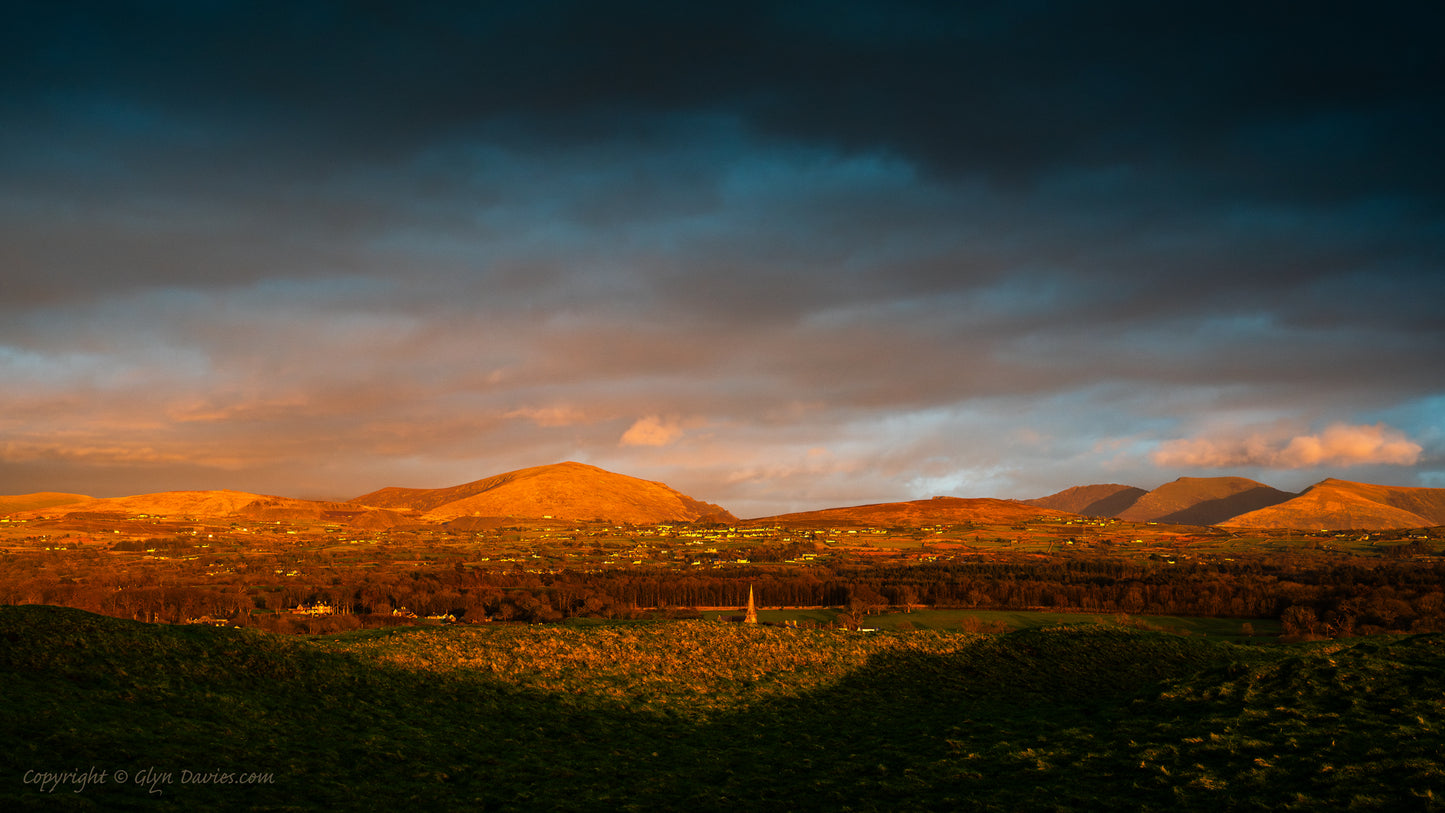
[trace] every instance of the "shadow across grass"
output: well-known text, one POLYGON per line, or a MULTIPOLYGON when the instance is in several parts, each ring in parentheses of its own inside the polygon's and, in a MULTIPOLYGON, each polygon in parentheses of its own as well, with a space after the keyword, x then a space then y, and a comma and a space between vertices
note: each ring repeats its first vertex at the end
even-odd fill
MULTIPOLYGON (((686 693, 651 696, 655 686, 593 686, 584 670, 573 689, 538 690, 522 671, 509 678, 480 668, 428 669, 369 655, 458 646, 458 656, 483 659, 517 643, 506 635, 437 629, 370 636, 371 651, 347 649, 346 642, 299 639, 241 630, 143 625, 57 607, 0 607, 0 673, 7 699, 0 711, 0 805, 7 809, 347 810, 407 806, 444 810, 723 810, 1314 809, 1351 806, 1426 809, 1445 789, 1441 773, 1445 642, 1435 636, 1261 649, 1135 630, 1077 626, 951 638, 949 652, 886 647, 825 681, 795 690, 787 672, 744 679, 724 670, 702 683, 731 700, 699 713, 686 693), (80 787, 74 776, 46 789, 36 775, 108 771, 109 781, 80 787), (229 781, 183 781, 182 774, 233 778, 229 781), (255 772, 270 780, 235 782, 255 772)), ((829 647, 851 633, 763 632, 686 622, 654 629, 655 635, 702 635, 736 644, 741 658, 758 636, 800 647, 829 647)), ((605 627, 566 631, 563 645, 610 634, 605 627)), ((593 682, 617 682, 598 669, 593 682)))

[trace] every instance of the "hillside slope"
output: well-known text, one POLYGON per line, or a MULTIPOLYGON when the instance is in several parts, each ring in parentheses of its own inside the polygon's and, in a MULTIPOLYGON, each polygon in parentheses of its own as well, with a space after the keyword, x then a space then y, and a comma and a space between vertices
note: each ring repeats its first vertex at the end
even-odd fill
POLYGON ((1116 484, 1095 484, 1072 487, 1048 496, 1021 501, 1027 504, 1087 516, 1113 517, 1126 510, 1148 492, 1139 487, 1116 484))
POLYGON ((66 514, 82 513, 98 514, 217 517, 233 515, 246 506, 259 500, 274 499, 247 492, 227 490, 175 491, 110 498, 93 498, 27 513, 66 514))
POLYGON ((1281 503, 1295 496, 1247 478, 1239 477, 1218 477, 1202 478, 1182 477, 1144 494, 1128 508, 1114 515, 1127 521, 1201 525, 1217 524, 1241 514, 1281 503))
POLYGON ((827 525, 916 526, 929 524, 974 522, 988 524, 1014 523, 1048 517, 1066 516, 1067 512, 1029 505, 1019 501, 984 498, 935 497, 931 499, 865 505, 786 514, 749 520, 751 524, 805 525, 827 525))
POLYGON ((444 522, 464 517, 506 517, 581 520, 601 519, 621 523, 688 522, 699 520, 734 521, 734 517, 723 508, 691 498, 659 482, 643 480, 577 462, 567 462, 518 470, 452 487, 436 489, 387 488, 352 499, 353 504, 389 509, 421 512, 425 521, 444 522))
POLYGON ((56 492, 38 492, 22 495, 0 496, 0 516, 20 512, 41 510, 54 507, 92 500, 92 498, 86 495, 56 492))
POLYGON ((312 521, 344 524, 360 528, 388 528, 415 523, 416 519, 394 511, 371 509, 347 503, 305 500, 228 490, 208 491, 172 491, 113 498, 83 498, 78 501, 58 502, 49 506, 14 512, 15 517, 34 519, 42 516, 80 518, 95 521, 110 517, 130 517, 143 516, 206 519, 236 518, 259 522, 296 521, 312 521))
POLYGON ((1288 501, 1237 516, 1218 524, 1225 527, 1252 528, 1290 528, 1340 530, 1375 530, 1445 525, 1445 489, 1384 486, 1347 481, 1330 478, 1315 485, 1288 501))

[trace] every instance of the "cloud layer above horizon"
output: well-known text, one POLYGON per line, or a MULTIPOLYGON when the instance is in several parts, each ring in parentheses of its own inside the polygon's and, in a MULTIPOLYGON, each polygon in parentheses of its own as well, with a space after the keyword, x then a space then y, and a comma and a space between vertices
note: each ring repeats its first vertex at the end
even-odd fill
POLYGON ((0 32, 0 494, 63 489, 102 496, 188 488, 233 488, 294 496, 348 497, 388 485, 436 487, 569 458, 665 483, 743 516, 943 494, 1029 498, 1096 481, 1151 487, 1183 475, 1241 474, 1293 491, 1326 477, 1445 488, 1445 165, 1436 142, 1445 122, 1439 9, 1426 4, 1299 13, 1241 2, 1186 8, 1139 2, 1077 4, 745 3, 711 9, 664 3, 358 4, 305 2, 28 4, 0 32))

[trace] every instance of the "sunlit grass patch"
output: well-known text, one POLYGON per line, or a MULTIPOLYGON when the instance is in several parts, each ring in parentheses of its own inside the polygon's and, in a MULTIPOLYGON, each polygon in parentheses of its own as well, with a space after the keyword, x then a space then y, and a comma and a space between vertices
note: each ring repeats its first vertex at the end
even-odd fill
MULTIPOLYGON (((1108 625, 1052 626, 993 636, 921 631, 867 634, 689 622, 586 626, 435 627, 307 639, 235 630, 144 625, 49 607, 0 608, 1 736, 14 745, 0 756, 0 806, 53 809, 61 795, 41 795, 23 781, 26 770, 94 764, 117 768, 244 768, 275 773, 276 783, 246 788, 173 785, 163 798, 181 809, 424 807, 429 809, 1080 810, 1340 809, 1365 804, 1391 809, 1428 809, 1444 791, 1445 639, 1435 636, 1254 647, 1108 625)), ((143 789, 112 785, 67 794, 66 805, 127 809, 155 804, 143 789)))
POLYGON ((547 627, 502 625, 484 627, 412 630, 399 635, 334 638, 328 646, 393 666, 425 672, 481 674, 523 688, 563 695, 581 695, 688 716, 703 716, 719 710, 735 710, 772 695, 796 696, 826 686, 866 664, 869 658, 885 652, 949 653, 967 645, 969 637, 953 635, 863 636, 831 631, 692 622, 547 627))

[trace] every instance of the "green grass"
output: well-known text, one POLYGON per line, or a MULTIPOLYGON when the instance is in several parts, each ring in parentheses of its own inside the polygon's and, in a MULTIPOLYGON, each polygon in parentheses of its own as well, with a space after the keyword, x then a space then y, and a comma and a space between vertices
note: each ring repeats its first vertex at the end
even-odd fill
MULTIPOLYGON (((916 609, 910 612, 896 611, 865 616, 863 626, 881 630, 898 631, 908 630, 977 631, 1018 630, 1052 626, 1083 624, 1106 625, 1207 636, 1243 641, 1253 638, 1261 641, 1278 637, 1282 630, 1279 620, 1266 618, 1244 619, 1090 613, 1073 613, 1021 610, 916 609), (1245 635, 1242 630, 1245 622, 1251 624, 1252 636, 1245 635)), ((804 621, 826 626, 835 624, 841 611, 828 608, 802 609, 758 610, 759 621, 780 624, 804 621)), ((701 614, 708 620, 728 619, 739 614, 736 610, 710 611, 701 614)))
MULTIPOLYGON (((1132 615, 1030 611, 944 610, 920 609, 908 613, 898 612, 866 616, 866 625, 880 629, 916 629, 957 630, 963 628, 968 618, 987 628, 1002 628, 1013 630, 1076 624, 1099 624, 1227 638, 1237 640, 1247 638, 1241 631, 1244 619, 1211 618, 1176 616, 1132 615)), ((1277 637, 1282 630, 1278 619, 1247 619, 1257 637, 1277 637)))
POLYGON ((0 808, 8 810, 179 809, 702 810, 1004 810, 1429 809, 1445 789, 1445 637, 1431 635, 1261 647, 1105 625, 1043 626, 995 636, 933 631, 858 633, 686 622, 575 626, 439 627, 367 631, 310 640, 215 628, 151 626, 52 607, 0 607, 0 737, 0 808), (79 789, 72 779, 47 792, 24 778, 29 771, 86 771, 111 771, 111 781, 79 789), (271 774, 272 781, 248 786, 181 783, 181 771, 271 774), (114 771, 170 773, 155 789, 114 781, 114 771))

